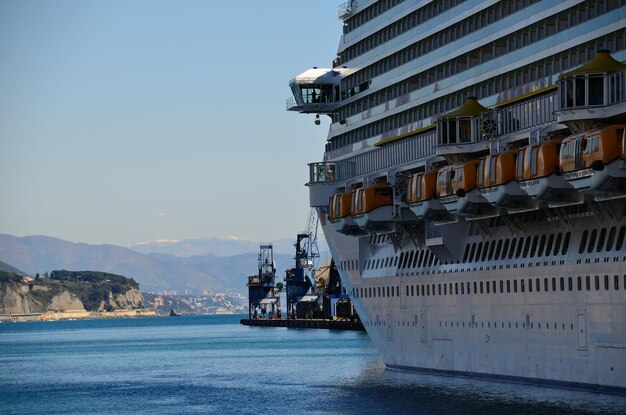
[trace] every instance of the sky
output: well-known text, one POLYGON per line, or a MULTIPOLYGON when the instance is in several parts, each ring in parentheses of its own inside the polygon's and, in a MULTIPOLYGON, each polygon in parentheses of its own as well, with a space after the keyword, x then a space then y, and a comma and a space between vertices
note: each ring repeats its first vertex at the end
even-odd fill
POLYGON ((314 116, 285 111, 290 79, 314 66, 329 67, 337 52, 342 22, 336 18, 339 1, 253 0, 205 1, 177 0, 96 1, 92 0, 0 0, 0 232, 18 236, 47 235, 75 242, 127 244, 158 239, 223 238, 233 235, 265 242, 293 236, 304 229, 308 216, 308 162, 321 161, 329 123, 323 116, 321 126, 314 125, 314 116))

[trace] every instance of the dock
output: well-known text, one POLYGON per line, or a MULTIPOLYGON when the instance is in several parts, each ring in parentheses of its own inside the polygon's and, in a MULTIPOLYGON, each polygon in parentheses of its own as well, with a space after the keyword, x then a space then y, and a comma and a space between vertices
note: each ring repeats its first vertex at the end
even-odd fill
POLYGON ((252 326, 271 327, 304 328, 342 330, 365 331, 362 322, 355 320, 339 320, 317 319, 243 319, 239 322, 244 325, 252 326))

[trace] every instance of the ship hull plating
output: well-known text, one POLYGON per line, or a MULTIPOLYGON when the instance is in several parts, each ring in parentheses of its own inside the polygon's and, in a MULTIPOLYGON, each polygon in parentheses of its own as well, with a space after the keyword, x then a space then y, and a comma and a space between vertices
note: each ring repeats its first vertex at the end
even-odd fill
MULTIPOLYGON (((510 233, 511 226, 496 226, 490 236, 467 232, 465 261, 453 264, 434 264, 425 247, 419 248, 406 237, 403 245, 391 244, 389 236, 349 237, 336 233, 331 226, 324 225, 324 232, 365 327, 387 367, 394 369, 487 378, 626 393, 626 250, 623 242, 617 251, 615 241, 626 222, 623 215, 600 230, 595 218, 578 214, 569 219, 550 222, 527 220, 517 233, 510 233), (487 250, 486 261, 479 253, 469 254, 479 260, 467 261, 467 255, 478 242, 487 250), (604 239, 612 235, 611 250, 599 245, 601 234, 604 239), (587 234, 583 253, 579 253, 584 233, 587 234), (592 246, 588 236, 597 227, 592 246)), ((611 207, 623 213, 624 206, 622 202, 611 207)))

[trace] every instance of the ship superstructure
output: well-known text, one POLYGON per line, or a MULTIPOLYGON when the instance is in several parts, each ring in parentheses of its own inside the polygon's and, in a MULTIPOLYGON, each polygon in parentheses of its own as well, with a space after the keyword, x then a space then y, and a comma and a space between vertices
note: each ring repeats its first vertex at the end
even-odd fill
POLYGON ((626 64, 626 1, 506 1, 423 1, 381 0, 345 2, 338 8, 344 31, 332 67, 311 69, 290 81, 293 97, 287 101, 288 110, 329 116, 331 120, 323 161, 310 164, 310 205, 317 208, 328 244, 361 319, 387 366, 391 368, 544 383, 626 393, 626 64))

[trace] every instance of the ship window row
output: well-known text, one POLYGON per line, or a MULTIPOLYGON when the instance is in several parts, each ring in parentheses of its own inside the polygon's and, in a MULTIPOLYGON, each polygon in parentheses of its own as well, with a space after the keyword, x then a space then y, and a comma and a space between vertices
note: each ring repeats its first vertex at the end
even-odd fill
MULTIPOLYGON (((535 322, 531 321, 530 320, 528 315, 526 321, 521 322, 517 321, 515 322, 507 321, 509 322, 500 321, 500 326, 495 320, 493 323, 493 328, 497 329, 499 325, 501 329, 514 329, 535 329, 535 322)), ((558 330, 559 326, 564 332, 568 327, 572 332, 574 329, 574 324, 570 322, 567 325, 565 322, 559 323, 554 322, 554 323, 547 322, 542 326, 542 322, 537 322, 537 329, 541 330, 543 326, 547 332, 553 327, 553 330, 558 330)), ((439 327, 462 328, 466 328, 466 321, 450 321, 448 326, 448 321, 440 322, 439 323, 439 327)), ((377 316, 377 320, 368 320, 363 322, 364 325, 369 327, 386 326, 386 321, 377 316)), ((414 321, 397 321, 398 328, 402 323, 402 327, 420 327, 416 316, 414 321)), ((467 328, 480 328, 485 328, 485 321, 480 322, 475 320, 467 321, 467 328)), ((492 321, 487 321, 487 329, 492 328, 492 321)))
POLYGON ((590 233, 588 230, 584 230, 581 237, 578 251, 580 255, 586 251, 590 253, 594 251, 599 252, 604 251, 611 251, 613 247, 613 243, 615 242, 615 250, 618 251, 623 248, 626 231, 626 226, 621 226, 618 231, 617 226, 614 226, 610 228, 593 229, 590 233))
MULTIPOLYGON (((470 34, 490 25, 531 5, 538 2, 538 0, 507 0, 491 6, 463 20, 417 42, 391 55, 384 58, 356 73, 345 78, 342 82, 342 91, 348 91, 359 83, 358 79, 365 81, 422 56, 439 48, 463 38, 470 34)), ((408 31, 429 19, 420 20, 420 16, 427 11, 421 9, 406 17, 365 39, 359 43, 346 49, 342 54, 340 60, 346 62, 380 45, 393 38, 392 34, 407 24, 403 20, 407 19, 415 23, 407 28, 408 31)), ((438 2, 433 2, 430 7, 437 7, 438 2)), ((423 31, 420 27, 420 32, 430 29, 426 27, 423 31)))
MULTIPOLYGON (((371 35, 352 45, 347 48, 339 54, 336 64, 338 66, 365 53, 390 40, 438 16, 442 13, 464 2, 466 0, 446 0, 429 3, 371 35)), ((508 4, 515 2, 513 0, 503 2, 508 4)))
POLYGON ((344 33, 348 33, 368 22, 399 4, 405 1, 403 0, 378 0, 370 6, 364 9, 348 19, 344 23, 344 33))
MULTIPOLYGON (((406 285, 403 295, 407 297, 449 296, 454 295, 528 293, 578 291, 612 291, 626 290, 626 276, 624 274, 620 289, 620 276, 599 275, 591 276, 530 278, 484 281, 475 281, 406 285)), ((353 288, 351 294, 353 298, 375 298, 400 297, 400 286, 395 285, 391 286, 381 286, 353 288)))
MULTIPOLYGON (((535 329, 542 330, 542 326, 545 330, 549 331, 551 326, 553 325, 553 330, 558 330, 559 326, 564 332, 568 327, 572 332, 574 329, 574 324, 570 322, 569 324, 562 322, 562 324, 545 322, 543 326, 541 322, 530 321, 529 317, 528 315, 526 321, 520 322, 508 322, 508 329, 535 329)), ((494 321, 493 326, 491 321, 486 321, 486 327, 484 321, 479 322, 474 320, 475 321, 467 321, 467 327, 469 328, 491 328, 498 329, 498 322, 494 321)), ((439 327, 446 327, 455 328, 454 321, 450 321, 448 327, 448 321, 439 322, 439 327)), ((500 321, 500 329, 507 329, 507 322, 500 321)), ((460 328, 459 321, 456 321, 456 328, 460 328)), ((462 328, 465 328, 465 321, 461 322, 462 328)))
MULTIPOLYGON (((606 49, 613 51, 620 51, 626 49, 626 29, 621 29, 525 66, 474 85, 466 89, 426 103, 336 136, 326 146, 326 152, 331 151, 395 129, 405 127, 410 124, 429 119, 438 114, 444 113, 458 107, 465 102, 467 96, 474 96, 480 99, 491 96, 526 85, 532 82, 580 65, 592 59, 597 50, 606 49)), ((372 106, 378 105, 373 102, 385 103, 399 97, 398 93, 406 90, 409 80, 405 80, 399 83, 372 94, 341 109, 338 116, 340 120, 346 118, 350 107, 357 106, 357 112, 365 111, 366 105, 361 101, 372 100, 372 106)), ((511 122, 513 126, 519 124, 511 122)))
MULTIPOLYGON (((547 38, 554 36, 577 25, 582 25, 587 21, 607 12, 606 7, 596 7, 598 2, 603 4, 606 0, 598 0, 581 4, 539 21, 468 52, 435 66, 412 77, 408 80, 409 92, 435 83, 452 75, 483 64, 488 61, 503 56, 547 38), (594 11, 586 13, 580 13, 580 9, 594 11)), ((351 89, 395 68, 417 59, 433 51, 454 41, 455 25, 445 30, 432 35, 402 50, 380 60, 343 79, 341 89, 344 94, 344 99, 352 95, 351 89)), ((353 102, 347 107, 357 107, 351 109, 345 116, 355 115, 360 110, 367 110, 372 104, 383 98, 377 97, 377 99, 363 99, 365 105, 356 106, 353 102)), ((614 7, 624 6, 626 0, 619 0, 619 4, 614 7)), ((480 18, 480 13, 469 18, 480 18)), ((469 33, 464 33, 457 39, 461 39, 469 33)))

